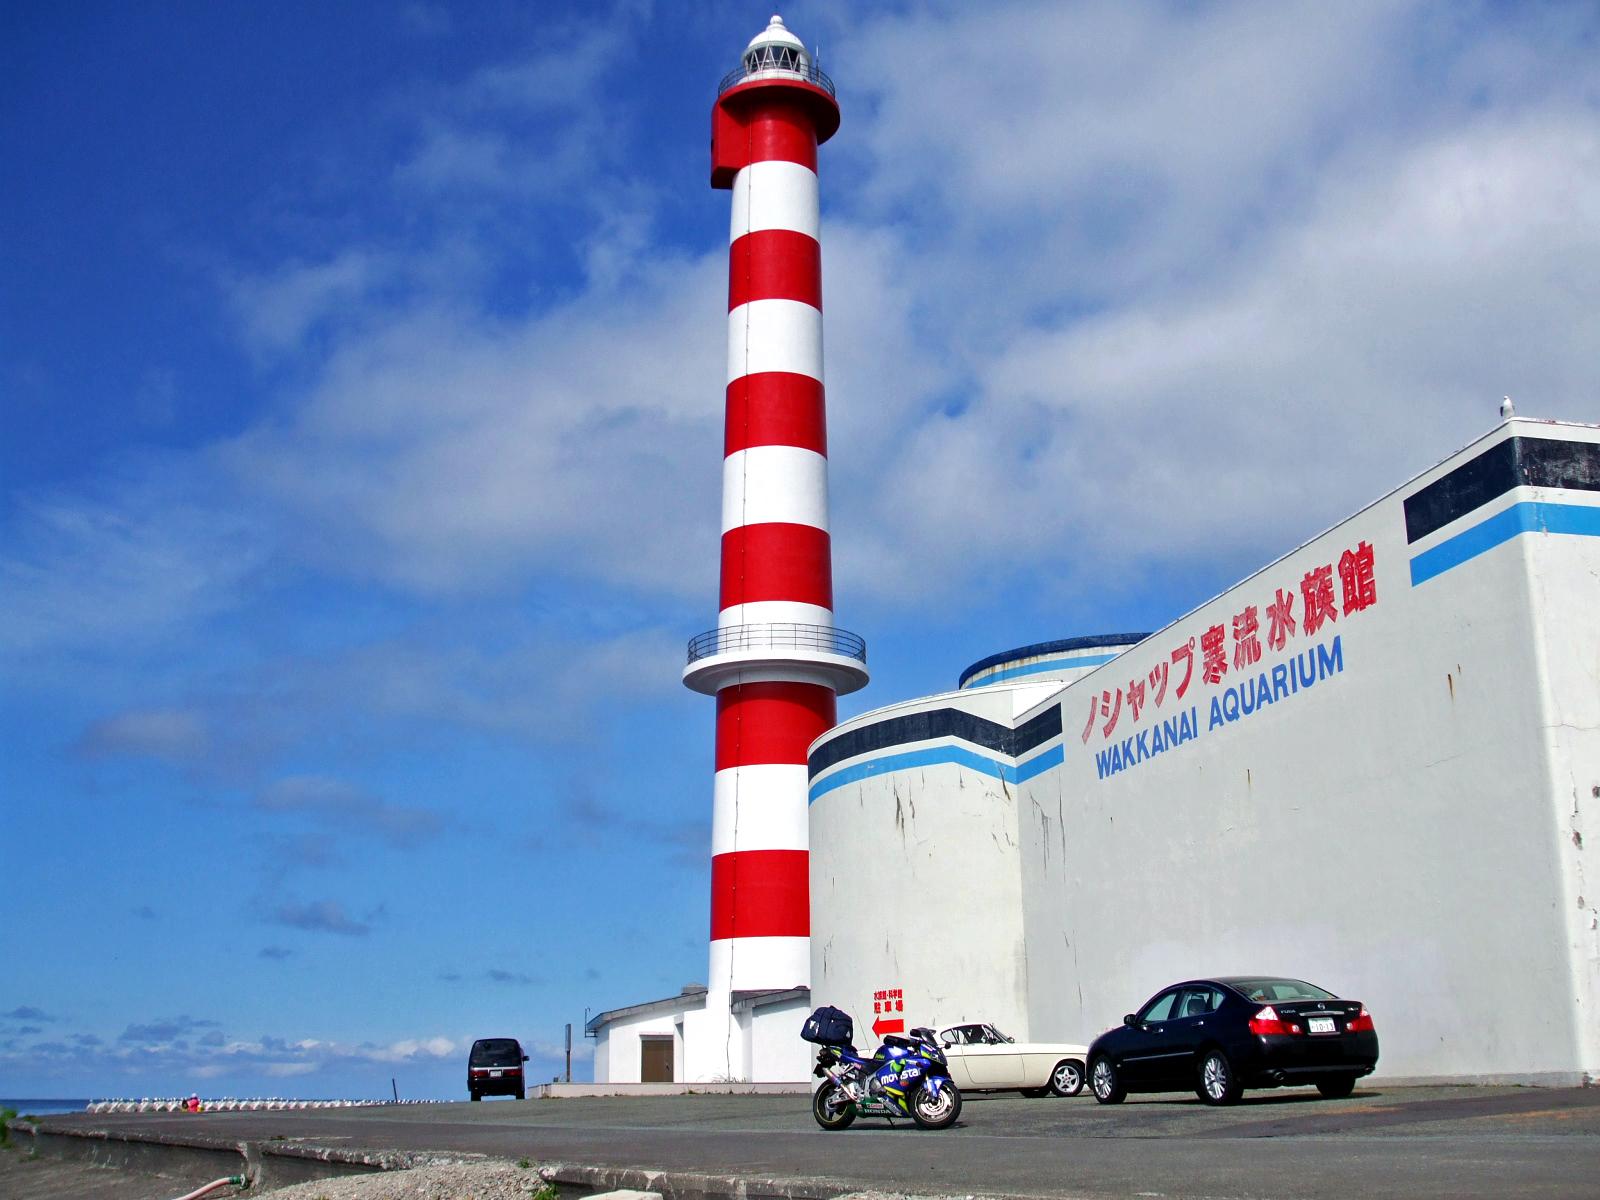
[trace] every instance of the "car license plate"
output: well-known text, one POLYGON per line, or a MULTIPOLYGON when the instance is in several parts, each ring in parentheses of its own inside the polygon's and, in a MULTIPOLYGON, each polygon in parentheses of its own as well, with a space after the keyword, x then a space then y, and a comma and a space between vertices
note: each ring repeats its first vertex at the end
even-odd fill
POLYGON ((1336 1032, 1334 1019, 1330 1017, 1310 1017, 1308 1021, 1308 1032, 1312 1034, 1330 1034, 1336 1032))
MULTIPOLYGON (((502 1077, 504 1071, 496 1069, 498 1070, 491 1070, 490 1075, 493 1078, 497 1078, 502 1077)), ((1330 1028, 1331 1026, 1331 1022, 1329 1022, 1330 1028)))

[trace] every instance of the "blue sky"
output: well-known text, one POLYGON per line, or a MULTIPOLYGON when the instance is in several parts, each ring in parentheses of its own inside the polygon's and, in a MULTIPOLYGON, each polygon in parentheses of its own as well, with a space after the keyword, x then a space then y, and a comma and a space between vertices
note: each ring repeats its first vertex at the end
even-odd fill
MULTIPOLYGON (((706 186, 708 113, 716 83, 771 10, 751 5, 416 3, 9 6, 0 17, 0 152, 11 179, 0 200, 0 906, 0 1095, 300 1094, 457 1096, 469 1040, 511 1033, 531 1049, 535 1079, 557 1072, 563 1024, 704 979, 713 707, 677 683, 685 639, 715 623, 727 198, 706 186)), ((867 637, 875 681, 842 714, 950 687, 971 660, 1032 640, 1157 626, 1488 429, 1504 392, 1529 416, 1600 418, 1600 16, 1591 4, 989 3, 980 7, 802 3, 782 11, 837 81, 845 123, 823 153, 824 273, 836 590, 840 623, 867 637)))

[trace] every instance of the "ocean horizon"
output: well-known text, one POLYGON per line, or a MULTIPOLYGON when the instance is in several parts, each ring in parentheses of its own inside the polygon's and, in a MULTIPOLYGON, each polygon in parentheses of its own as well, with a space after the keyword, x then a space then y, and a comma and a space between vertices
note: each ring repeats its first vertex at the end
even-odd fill
POLYGON ((13 1109, 20 1115, 30 1115, 41 1116, 83 1112, 91 1101, 87 1098, 10 1098, 0 1097, 0 1109, 13 1109))

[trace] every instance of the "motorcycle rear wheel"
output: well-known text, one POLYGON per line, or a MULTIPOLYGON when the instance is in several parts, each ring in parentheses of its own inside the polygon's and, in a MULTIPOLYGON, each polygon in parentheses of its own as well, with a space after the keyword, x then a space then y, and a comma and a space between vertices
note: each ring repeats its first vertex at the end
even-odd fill
POLYGON ((938 1130, 946 1128, 955 1122, 961 1111, 962 1099, 958 1089, 951 1081, 945 1080, 936 1097, 925 1085, 917 1089, 910 1102, 911 1115, 918 1126, 925 1130, 938 1130))
POLYGON ((856 1109, 854 1104, 836 1083, 829 1081, 822 1084, 813 1095, 812 1109, 814 1118, 821 1128, 828 1131, 836 1131, 848 1128, 856 1118, 856 1109))

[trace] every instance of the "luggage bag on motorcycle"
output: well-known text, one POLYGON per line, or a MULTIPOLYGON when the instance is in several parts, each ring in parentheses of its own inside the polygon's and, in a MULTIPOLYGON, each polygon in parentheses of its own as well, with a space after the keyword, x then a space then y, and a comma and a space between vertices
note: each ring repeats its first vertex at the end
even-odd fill
POLYGON ((823 1006, 815 1010, 805 1021, 801 1035, 803 1040, 823 1046, 845 1047, 853 1045, 853 1020, 847 1013, 830 1006, 823 1006))

